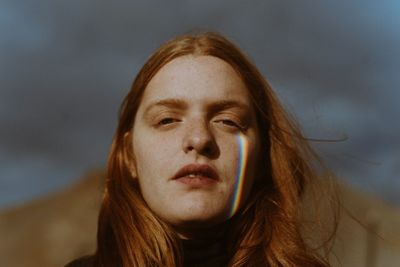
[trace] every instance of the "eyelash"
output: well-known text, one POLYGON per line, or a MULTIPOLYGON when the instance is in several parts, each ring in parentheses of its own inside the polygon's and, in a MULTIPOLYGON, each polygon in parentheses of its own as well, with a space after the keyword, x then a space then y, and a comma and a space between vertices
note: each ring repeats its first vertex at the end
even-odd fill
POLYGON ((231 128, 236 128, 241 130, 245 130, 245 127, 241 126, 240 123, 235 122, 234 120, 226 119, 222 119, 220 120, 215 121, 217 122, 221 122, 225 125, 231 128))
POLYGON ((180 120, 176 119, 173 118, 168 117, 161 119, 157 124, 157 125, 161 126, 173 123, 173 122, 177 122, 180 120), (169 122, 166 122, 167 121, 169 122))
MULTIPOLYGON (((226 126, 230 128, 236 128, 240 130, 244 130, 247 128, 238 123, 233 120, 227 119, 219 119, 214 121, 217 123, 221 123, 226 126)), ((157 126, 166 126, 176 122, 181 122, 179 121, 181 120, 170 117, 167 117, 163 118, 157 122, 157 126)))

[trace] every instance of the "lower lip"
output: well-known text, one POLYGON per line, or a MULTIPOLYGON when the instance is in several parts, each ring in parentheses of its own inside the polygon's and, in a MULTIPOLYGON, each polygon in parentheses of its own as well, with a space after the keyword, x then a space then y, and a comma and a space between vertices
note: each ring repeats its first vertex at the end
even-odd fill
POLYGON ((184 176, 186 177, 183 177, 176 179, 176 181, 181 183, 195 187, 199 187, 211 185, 216 183, 218 181, 215 179, 213 179, 209 177, 201 176, 196 176, 192 177, 188 176, 184 176))

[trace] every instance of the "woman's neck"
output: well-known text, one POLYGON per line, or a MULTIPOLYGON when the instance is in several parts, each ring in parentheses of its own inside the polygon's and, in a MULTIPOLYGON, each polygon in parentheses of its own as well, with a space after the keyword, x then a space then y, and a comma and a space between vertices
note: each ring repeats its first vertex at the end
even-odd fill
POLYGON ((223 222, 223 223, 209 227, 179 227, 175 226, 174 229, 176 232, 179 238, 183 240, 203 240, 219 238, 219 237, 223 236, 226 230, 228 222, 223 222))
POLYGON ((227 245, 226 235, 228 232, 222 227, 216 227, 212 229, 208 228, 200 231, 191 231, 189 234, 191 235, 185 235, 184 238, 181 238, 181 242, 183 251, 183 266, 186 267, 190 266, 191 267, 195 266, 198 267, 222 267, 226 266, 229 260, 227 245))

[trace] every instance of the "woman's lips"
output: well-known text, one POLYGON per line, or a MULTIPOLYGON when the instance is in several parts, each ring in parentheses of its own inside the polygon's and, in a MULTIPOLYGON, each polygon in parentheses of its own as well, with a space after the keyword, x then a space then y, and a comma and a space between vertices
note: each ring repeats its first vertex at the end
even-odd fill
POLYGON ((210 165, 204 164, 189 164, 180 169, 174 176, 172 180, 188 185, 192 186, 197 187, 205 186, 213 184, 219 181, 219 177, 216 171, 210 165))
POLYGON ((189 176, 184 176, 174 180, 184 184, 192 186, 197 187, 205 186, 213 184, 217 182, 218 181, 209 177, 201 176, 195 176, 193 177, 189 176))

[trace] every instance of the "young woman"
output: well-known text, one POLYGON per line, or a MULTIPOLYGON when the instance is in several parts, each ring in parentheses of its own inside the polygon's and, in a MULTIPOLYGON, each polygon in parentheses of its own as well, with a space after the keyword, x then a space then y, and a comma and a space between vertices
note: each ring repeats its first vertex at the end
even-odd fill
POLYGON ((73 262, 68 266, 141 266, 330 266, 327 262, 307 246, 300 232, 301 223, 299 218, 301 198, 305 187, 316 175, 312 167, 312 152, 304 138, 285 113, 270 87, 258 70, 236 46, 217 33, 203 33, 181 36, 166 43, 153 54, 140 71, 122 105, 118 125, 109 156, 107 182, 98 223, 97 250, 94 255, 73 262))

